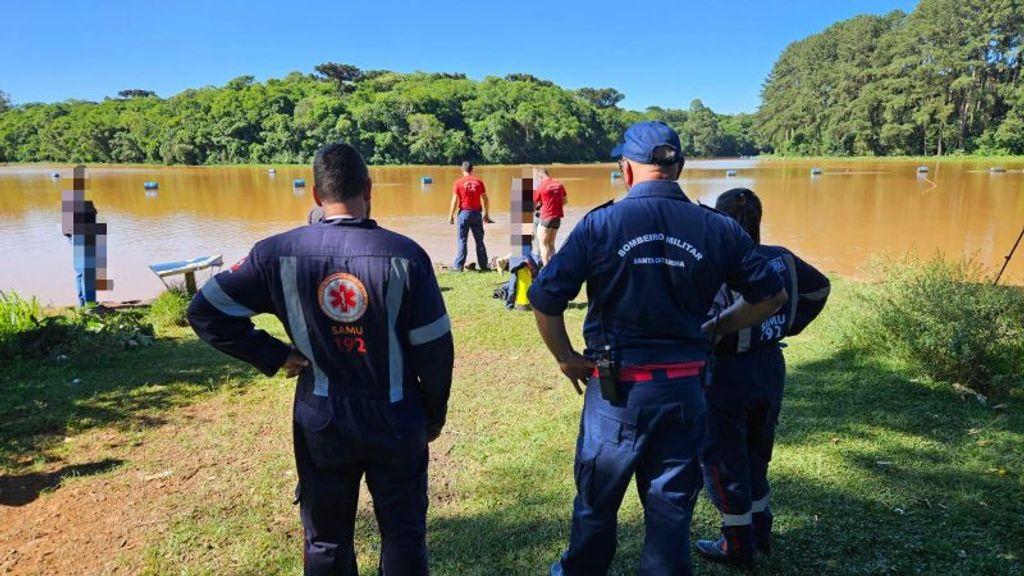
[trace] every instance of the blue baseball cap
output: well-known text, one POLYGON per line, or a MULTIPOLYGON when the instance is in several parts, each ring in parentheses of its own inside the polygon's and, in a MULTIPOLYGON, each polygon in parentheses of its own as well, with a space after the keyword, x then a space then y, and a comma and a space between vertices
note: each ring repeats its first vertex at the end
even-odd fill
POLYGON ((624 134, 624 141, 616 146, 611 152, 612 157, 624 157, 645 164, 653 164, 652 156, 655 149, 660 146, 668 146, 675 150, 677 155, 677 161, 684 160, 679 136, 676 131, 662 121, 646 121, 636 123, 627 128, 624 134))

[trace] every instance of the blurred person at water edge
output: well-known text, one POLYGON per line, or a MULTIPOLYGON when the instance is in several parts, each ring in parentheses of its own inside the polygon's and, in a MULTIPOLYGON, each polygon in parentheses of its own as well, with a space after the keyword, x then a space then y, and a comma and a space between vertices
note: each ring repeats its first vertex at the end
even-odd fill
POLYGON ((492 223, 489 214, 489 201, 484 182, 473 174, 474 167, 472 162, 464 161, 461 166, 463 176, 454 182, 449 218, 449 224, 457 224, 457 252, 453 265, 453 271, 462 271, 466 263, 468 246, 468 236, 471 231, 476 249, 477 267, 481 270, 488 270, 488 258, 484 238, 484 223, 492 223))
MULTIPOLYGON (((708 495, 722 515, 721 537, 713 540, 697 540, 697 551, 712 560, 748 566, 753 563, 755 551, 767 554, 771 549, 772 515, 767 474, 782 402, 785 377, 785 363, 782 351, 784 337, 799 334, 823 309, 830 291, 830 282, 825 276, 784 247, 761 244, 762 203, 750 189, 736 188, 720 194, 715 208, 736 220, 756 244, 754 252, 766 260, 784 279, 789 302, 759 325, 748 327, 722 338, 715 348, 716 360, 712 383, 704 391, 707 407, 707 428, 701 464, 708 495)), ((711 318, 742 299, 741 295, 723 284, 711 310, 711 318)))
POLYGON ((323 207, 319 205, 314 205, 309 211, 307 215, 307 224, 313 224, 318 223, 323 221, 325 217, 325 213, 323 207))
POLYGON ((339 142, 321 148, 314 159, 314 198, 324 211, 324 220, 258 241, 246 258, 207 282, 188 308, 188 320, 202 340, 270 375, 283 369, 288 377, 298 376, 293 412, 293 436, 298 479, 296 491, 304 533, 305 575, 358 575, 353 538, 361 479, 365 476, 381 536, 380 572, 389 575, 424 575, 428 573, 426 538, 428 442, 437 438, 445 424, 452 374, 454 351, 449 319, 428 255, 413 240, 379 227, 370 217, 372 183, 365 163, 354 147, 339 142), (255 328, 249 317, 262 313, 273 314, 283 323, 291 345, 255 328))
POLYGON ((538 226, 538 238, 542 263, 546 265, 555 254, 555 243, 557 234, 564 216, 563 208, 567 201, 567 195, 564 186, 558 181, 552 177, 546 168, 541 167, 535 169, 535 178, 538 183, 534 191, 534 200, 538 226))
POLYGON ((586 387, 575 457, 576 494, 569 547, 550 568, 551 575, 591 576, 608 574, 617 546, 617 512, 634 475, 645 517, 645 541, 640 560, 639 574, 682 576, 692 574, 688 541, 693 506, 701 484, 698 456, 705 432, 702 376, 714 334, 729 333, 765 320, 787 300, 781 277, 754 250, 754 243, 734 220, 689 200, 677 182, 684 163, 679 135, 662 122, 640 122, 627 128, 623 143, 613 149, 629 191, 623 200, 597 207, 573 228, 557 257, 544 266, 528 292, 541 336, 564 374, 577 388, 586 387), (572 348, 562 314, 586 283, 589 307, 583 328, 586 349, 581 355, 572 348), (714 321, 706 322, 706 313, 723 282, 745 297, 714 321))

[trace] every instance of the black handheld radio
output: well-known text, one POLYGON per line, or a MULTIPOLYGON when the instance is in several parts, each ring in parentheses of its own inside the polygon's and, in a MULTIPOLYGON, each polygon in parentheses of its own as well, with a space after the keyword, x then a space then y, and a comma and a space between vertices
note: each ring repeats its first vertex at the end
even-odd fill
POLYGON ((597 353, 595 360, 601 388, 602 397, 609 402, 617 402, 619 398, 617 383, 618 375, 617 365, 611 352, 610 346, 605 345, 604 349, 597 353))

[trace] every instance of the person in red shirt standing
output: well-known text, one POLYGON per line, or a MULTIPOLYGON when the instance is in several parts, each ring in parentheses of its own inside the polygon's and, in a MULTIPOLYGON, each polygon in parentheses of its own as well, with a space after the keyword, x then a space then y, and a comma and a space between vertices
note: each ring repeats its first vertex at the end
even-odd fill
POLYGON ((489 201, 483 181, 472 174, 474 166, 470 161, 462 162, 463 176, 454 182, 450 213, 449 224, 454 224, 458 221, 457 252, 453 267, 453 271, 462 271, 467 257, 467 242, 469 233, 472 232, 475 244, 478 268, 483 271, 488 270, 488 258, 484 240, 483 223, 493 223, 489 216, 489 201))
POLYGON ((562 184, 550 176, 546 168, 536 168, 537 178, 540 182, 534 192, 534 203, 539 216, 538 239, 542 264, 547 264, 554 255, 555 251, 555 240, 564 214, 563 207, 567 200, 566 190, 562 184))

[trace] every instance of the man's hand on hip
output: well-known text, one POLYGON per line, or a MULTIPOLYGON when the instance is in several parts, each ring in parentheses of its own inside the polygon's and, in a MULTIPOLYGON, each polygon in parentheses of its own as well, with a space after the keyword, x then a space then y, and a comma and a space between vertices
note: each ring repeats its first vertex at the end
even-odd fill
POLYGON ((285 371, 285 375, 289 378, 297 377, 305 368, 309 366, 309 360, 296 350, 294 348, 290 353, 282 367, 285 371))
POLYGON ((583 394, 583 387, 585 387, 596 366, 595 362, 574 351, 565 357, 558 359, 559 368, 562 372, 573 384, 578 394, 583 394))

